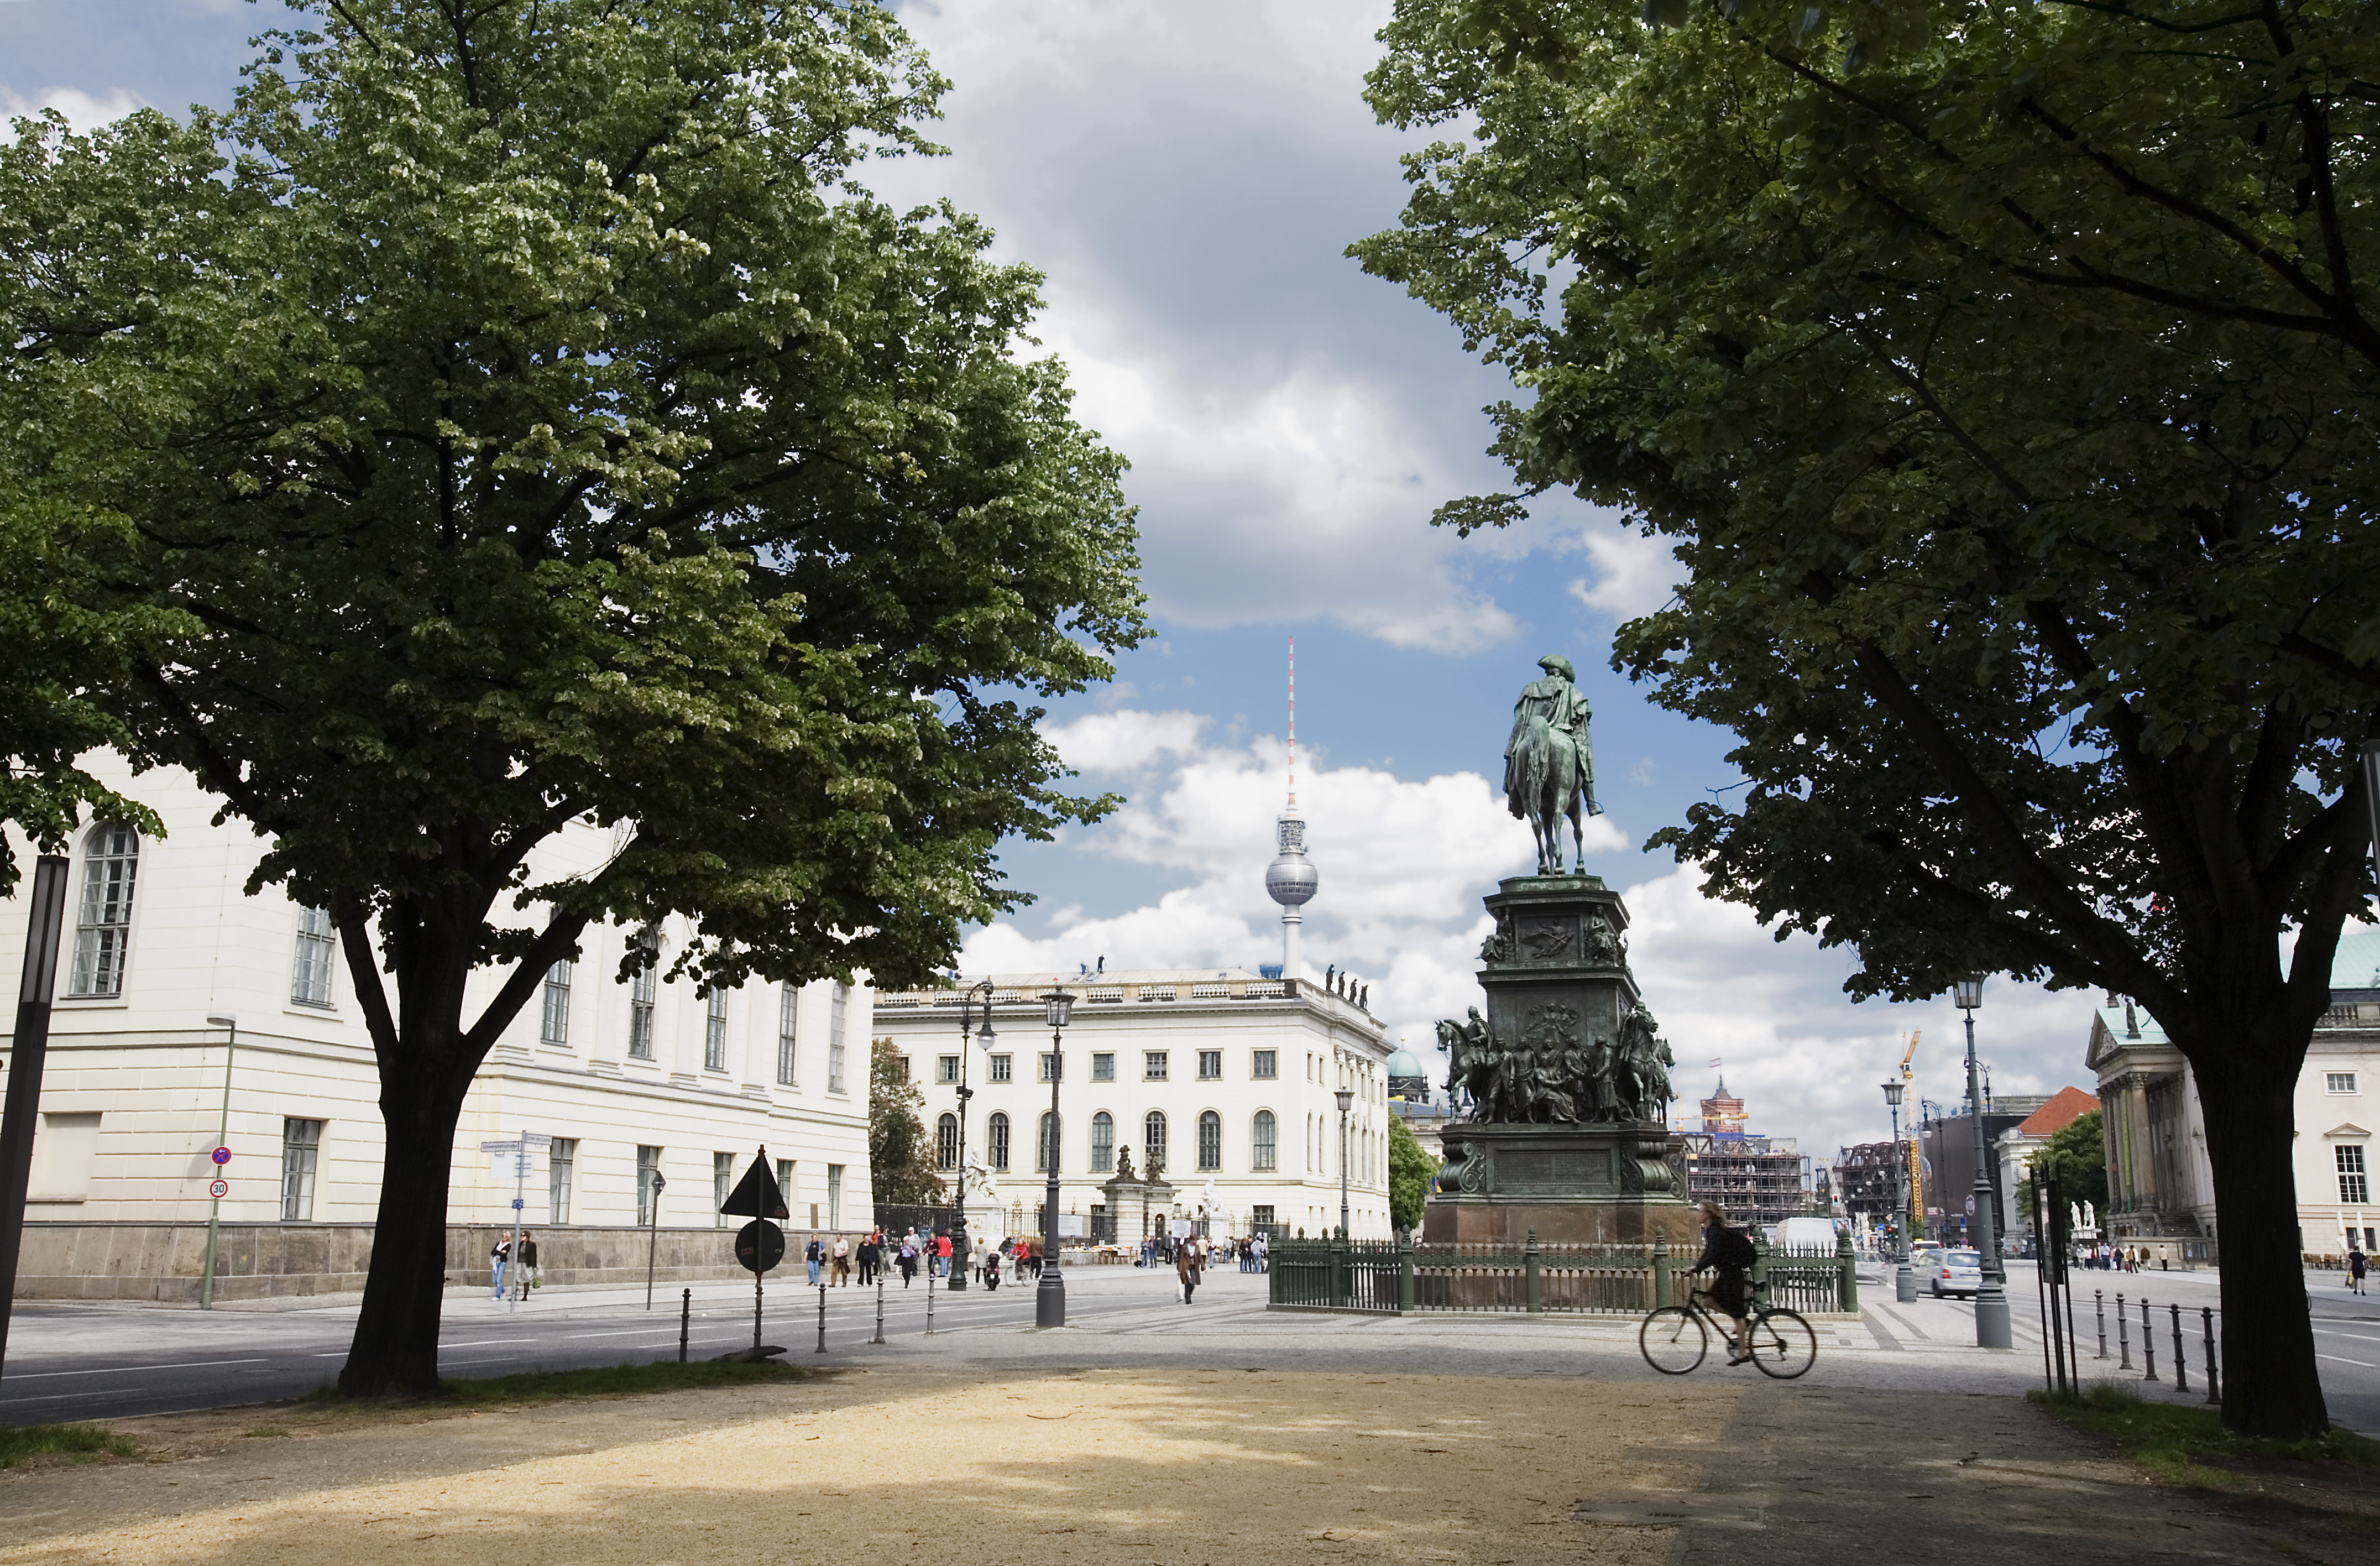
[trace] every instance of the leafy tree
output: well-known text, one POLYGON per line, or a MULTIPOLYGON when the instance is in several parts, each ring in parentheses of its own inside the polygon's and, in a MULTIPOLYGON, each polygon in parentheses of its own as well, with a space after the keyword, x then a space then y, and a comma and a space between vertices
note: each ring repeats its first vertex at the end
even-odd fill
POLYGON ((252 880, 331 909, 378 1062, 388 1147, 370 1273, 342 1388, 353 1394, 433 1387, 451 1145, 461 1102, 487 1050, 591 921, 693 920, 671 973, 720 983, 853 975, 914 984, 948 963, 961 928, 1019 904, 991 857, 1004 834, 1042 835, 1113 806, 1054 790, 1062 768, 1013 694, 1066 693, 1111 673, 1104 654, 1143 634, 1133 532, 1116 456, 1072 420, 1061 366, 1020 359, 1038 276, 985 260, 990 233, 949 206, 896 213, 857 182, 865 156, 932 152, 917 130, 945 85, 885 10, 842 0, 322 0, 316 33, 272 34, 230 112, 137 115, 88 138, 27 125, 0 157, 12 355, 0 395, 6 463, 55 498, 130 517, 142 549, 120 590, 187 612, 203 628, 134 663, 130 713, 143 756, 186 766, 272 843, 252 880), (620 851, 591 873, 564 872, 540 850, 574 819, 613 826, 620 851))
MULTIPOLYGON (((131 658, 182 624, 173 612, 148 604, 113 605, 101 582, 133 542, 124 519, 58 507, 27 495, 0 472, 0 821, 18 827, 44 853, 61 852, 85 816, 130 822, 148 834, 163 835, 163 824, 149 808, 107 788, 76 764, 87 751, 128 746, 130 736, 119 714, 98 698, 127 677, 131 658)), ((11 894, 21 872, 9 841, 0 835, 0 899, 11 894)))
POLYGON ((2035 1179, 2057 1179, 2065 1202, 2090 1202, 2102 1215, 2107 1210, 2108 1194, 2102 1111, 2094 1110, 2077 1117, 2053 1135, 2035 1151, 2025 1178, 2020 1183, 2017 1213, 2031 1213, 2035 1179))
POLYGON ((921 1091, 912 1081, 906 1058, 898 1053, 892 1039, 880 1037, 873 1041, 870 1074, 869 1147, 872 1192, 877 1203, 905 1206, 929 1204, 941 1198, 944 1183, 935 1171, 933 1151, 920 1111, 925 1101, 921 1091))
POLYGON ((1411 1230, 1420 1226, 1430 1183, 1441 1162, 1426 1151, 1401 1119, 1390 1119, 1389 1137, 1390 1196, 1392 1221, 1398 1228, 1411 1230))
MULTIPOLYGON (((1366 264, 1442 310, 1528 395, 1497 408, 1498 447, 1527 492, 1566 486, 1670 539, 1690 577, 1670 607, 1621 627, 1614 661, 1666 705, 1734 729, 1742 797, 1696 806, 1653 840, 1706 868, 1706 891, 1859 953, 1852 993, 1922 999, 1975 968, 2139 996, 2190 1061, 2201 1086, 2225 1257, 2226 1422, 2257 1434, 2300 1438, 2326 1423, 2295 1251, 2290 1101, 2343 922, 2371 890, 2355 753, 2380 731, 2380 531, 2372 528, 2380 345, 2366 280, 2380 262, 2380 173, 2362 153, 2380 104, 2380 31, 2355 4, 1868 2, 1836 13, 1792 0, 1602 4, 1403 0, 1370 93, 1384 120, 1476 127, 1412 156, 1405 226, 1355 247, 1366 264)), ((1517 513, 1512 494, 1451 503, 1440 519, 1467 531, 1517 513)))

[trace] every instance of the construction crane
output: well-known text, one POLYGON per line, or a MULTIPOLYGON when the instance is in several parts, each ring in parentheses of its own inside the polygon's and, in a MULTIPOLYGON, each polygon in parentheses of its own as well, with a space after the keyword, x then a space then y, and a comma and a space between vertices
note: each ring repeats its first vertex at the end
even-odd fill
MULTIPOLYGON (((1922 1159, 1918 1139, 1913 1135, 1906 1145, 1906 1156, 1912 1197, 1910 1207, 1917 1231, 1923 1232, 1925 1208, 1923 1193, 1922 1159)), ((1900 1071, 1904 1086, 1913 1081, 1912 1058, 1922 1037, 1922 1030, 1912 1029, 1908 1035, 1900 1071)))

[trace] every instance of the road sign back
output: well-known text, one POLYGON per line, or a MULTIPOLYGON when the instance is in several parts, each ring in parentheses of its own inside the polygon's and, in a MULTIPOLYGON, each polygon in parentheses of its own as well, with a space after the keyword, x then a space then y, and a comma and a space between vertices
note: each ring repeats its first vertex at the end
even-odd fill
POLYGON ((777 1225, 763 1218, 747 1223, 738 1231, 735 1243, 735 1255, 739 1264, 757 1274, 771 1270, 782 1261, 785 1249, 783 1233, 777 1225))

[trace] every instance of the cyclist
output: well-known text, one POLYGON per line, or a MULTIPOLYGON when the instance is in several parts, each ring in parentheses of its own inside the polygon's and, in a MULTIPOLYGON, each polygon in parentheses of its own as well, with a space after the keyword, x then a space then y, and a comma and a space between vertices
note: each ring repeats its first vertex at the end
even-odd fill
POLYGON ((1748 1270, 1755 1260, 1755 1250, 1748 1232, 1728 1226, 1722 1208, 1714 1201, 1701 1205, 1705 1220, 1703 1250, 1691 1269, 1697 1273, 1709 1269, 1716 1274, 1708 1296, 1733 1322, 1733 1333, 1729 1341, 1730 1366, 1747 1360, 1748 1270))

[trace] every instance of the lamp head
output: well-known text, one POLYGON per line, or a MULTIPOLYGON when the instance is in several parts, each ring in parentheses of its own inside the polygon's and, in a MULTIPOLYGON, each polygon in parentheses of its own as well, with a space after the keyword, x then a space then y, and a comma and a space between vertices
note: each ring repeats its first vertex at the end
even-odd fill
POLYGON ((1342 1087, 1335 1090, 1335 1096, 1339 1109, 1342 1115, 1350 1111, 1354 1094, 1351 1088, 1342 1087))
POLYGON ((1898 1080, 1888 1080, 1881 1086, 1888 1107, 1899 1108, 1904 1100, 1905 1086, 1898 1080))
POLYGON ((207 1025, 226 1027, 237 1027, 237 1013, 210 1013, 205 1019, 207 1025))
POLYGON ((987 1015, 978 1034, 978 1041, 984 1049, 990 1050, 998 1040, 991 1018, 987 1015))
POLYGON ((1954 981, 1953 991, 1954 1004, 1963 1010, 1971 1011, 1980 1006, 1985 975, 1971 974, 1954 981))
POLYGON ((1075 998, 1061 985, 1043 996, 1049 1025, 1054 1028, 1063 1028, 1068 1025, 1075 998))

